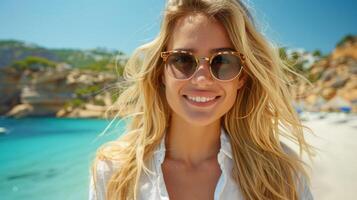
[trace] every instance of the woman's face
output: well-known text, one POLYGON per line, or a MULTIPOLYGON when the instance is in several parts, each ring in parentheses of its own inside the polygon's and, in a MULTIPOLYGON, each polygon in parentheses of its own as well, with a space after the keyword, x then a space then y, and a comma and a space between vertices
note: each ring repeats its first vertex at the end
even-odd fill
MULTIPOLYGON (((165 70, 163 77, 163 82, 165 86, 166 97, 169 105, 172 110, 172 118, 180 118, 197 126, 204 126, 216 122, 227 112, 228 112, 235 102, 238 89, 243 86, 244 80, 239 77, 227 82, 223 82, 216 80, 211 76, 209 68, 209 62, 201 60, 196 72, 190 80, 180 80, 176 79, 165 70), (210 100, 206 102, 197 102, 198 99, 210 100)), ((219 49, 234 48, 225 29, 218 21, 214 21, 201 14, 192 14, 181 18, 177 21, 168 44, 167 50, 190 49, 195 56, 202 57, 209 57, 219 49)))

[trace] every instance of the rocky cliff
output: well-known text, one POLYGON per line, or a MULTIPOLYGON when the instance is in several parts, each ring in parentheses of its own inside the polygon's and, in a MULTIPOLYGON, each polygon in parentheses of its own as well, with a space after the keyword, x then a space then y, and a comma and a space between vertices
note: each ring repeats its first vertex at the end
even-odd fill
POLYGON ((16 117, 33 116, 56 116, 63 117, 67 116, 74 117, 103 117, 107 107, 112 104, 112 97, 109 92, 104 90, 107 86, 115 84, 118 79, 114 73, 104 72, 98 72, 75 69, 66 69, 59 65, 55 68, 34 72, 26 70, 21 72, 17 71, 10 67, 0 69, 0 93, 2 97, 0 103, 0 115, 4 115, 16 117), (87 88, 95 88, 90 90, 87 88))
POLYGON ((300 82, 295 92, 295 97, 297 104, 306 110, 315 111, 332 111, 357 112, 357 36, 354 36, 345 41, 337 46, 335 50, 327 57, 313 64, 306 75, 311 80, 312 85, 305 82, 300 82))
POLYGON ((50 49, 39 46, 35 44, 13 40, 0 40, 0 115, 4 115, 17 117, 30 116, 40 116, 103 117, 104 110, 110 105, 115 98, 116 91, 106 89, 119 81, 127 58, 122 52, 115 50, 110 50, 103 48, 99 48, 86 50, 72 49, 50 49))

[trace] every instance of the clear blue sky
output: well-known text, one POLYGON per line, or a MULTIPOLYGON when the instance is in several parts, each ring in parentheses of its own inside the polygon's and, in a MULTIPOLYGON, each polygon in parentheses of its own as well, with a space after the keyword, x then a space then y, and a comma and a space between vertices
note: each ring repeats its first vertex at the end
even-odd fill
MULTIPOLYGON (((152 39, 158 32, 160 24, 160 19, 165 0, 47 0, 0 0, 0 39, 15 39, 35 43, 45 47, 54 48, 77 48, 86 49, 98 47, 103 47, 121 50, 129 54, 138 46, 152 39)), ((347 34, 357 34, 357 0, 346 0, 340 1, 332 0, 247 0, 253 8, 260 28, 268 38, 276 43, 293 48, 303 48, 309 50, 319 49, 326 53, 330 52, 341 38, 347 34)))

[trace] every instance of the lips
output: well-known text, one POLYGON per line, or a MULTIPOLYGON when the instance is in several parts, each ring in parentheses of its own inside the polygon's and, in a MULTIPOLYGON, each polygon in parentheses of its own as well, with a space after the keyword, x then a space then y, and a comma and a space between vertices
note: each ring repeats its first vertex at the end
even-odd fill
POLYGON ((206 102, 214 100, 216 98, 215 96, 211 97, 199 96, 191 96, 185 95, 186 98, 192 101, 199 102, 206 102))
POLYGON ((184 99, 191 105, 201 107, 207 107, 212 105, 216 103, 220 97, 221 96, 199 96, 187 95, 183 95, 184 99))

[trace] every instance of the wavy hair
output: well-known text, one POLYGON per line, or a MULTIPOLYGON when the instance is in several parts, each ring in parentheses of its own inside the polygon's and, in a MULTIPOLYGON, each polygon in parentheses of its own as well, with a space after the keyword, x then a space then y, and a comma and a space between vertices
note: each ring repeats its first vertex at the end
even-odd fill
POLYGON ((251 15, 243 3, 238 0, 168 0, 165 9, 159 34, 154 40, 136 49, 128 61, 124 70, 125 86, 116 102, 112 107, 116 112, 116 117, 130 118, 126 133, 121 137, 102 146, 98 151, 92 167, 92 172, 95 178, 97 163, 101 160, 107 160, 120 165, 120 169, 114 171, 107 185, 106 199, 137 199, 136 193, 141 173, 150 173, 146 164, 163 137, 169 124, 170 116, 170 110, 166 100, 161 79, 165 65, 160 57, 160 52, 165 50, 176 22, 179 18, 194 12, 204 14, 219 21, 225 28, 233 45, 246 56, 246 65, 243 72, 247 77, 245 84, 237 95, 235 105, 222 117, 222 126, 230 137, 233 154, 233 177, 242 192, 244 198, 248 200, 295 200, 299 199, 298 194, 299 176, 308 177, 304 162, 295 154, 288 154, 284 151, 284 147, 280 141, 281 137, 285 137, 299 146, 301 156, 304 151, 311 157, 314 153, 313 147, 304 140, 303 126, 291 104, 292 100, 288 88, 289 81, 285 72, 294 73, 280 58, 277 50, 257 31, 251 15))

